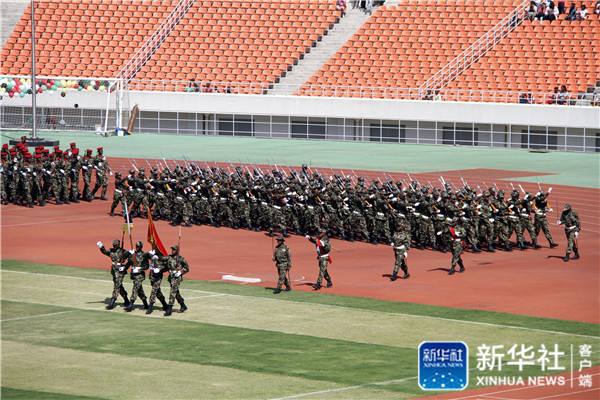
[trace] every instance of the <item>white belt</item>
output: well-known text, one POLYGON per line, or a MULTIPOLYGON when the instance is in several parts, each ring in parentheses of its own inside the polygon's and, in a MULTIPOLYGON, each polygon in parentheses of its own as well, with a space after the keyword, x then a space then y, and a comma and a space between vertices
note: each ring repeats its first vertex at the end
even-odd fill
POLYGON ((276 209, 281 209, 281 207, 279 206, 274 205, 273 207, 276 209))
POLYGON ((262 201, 261 200, 261 204, 265 206, 267 205, 267 203, 262 201))
POLYGON ((516 216, 511 216, 513 215, 510 216, 508 217, 515 220, 519 218, 516 216))
POLYGON ((318 256, 321 258, 328 258, 329 257, 329 253, 326 254, 318 256))
POLYGON ((383 218, 384 214, 380 212, 379 212, 377 214, 378 216, 382 216, 383 218))
POLYGON ((398 247, 397 245, 395 248, 400 250, 405 249, 405 246, 403 245, 398 247))
POLYGON ((529 218, 529 214, 521 213, 520 215, 525 218, 529 218))
POLYGON ((418 217, 419 216, 422 214, 415 212, 414 215, 418 217))
POLYGON ((178 196, 176 198, 179 200, 183 200, 183 198, 178 196))
POLYGON ((422 215, 422 218, 426 220, 427 220, 429 219, 430 218, 424 215, 422 215))
POLYGON ((115 189, 115 192, 122 193, 122 191, 118 189, 115 189))
POLYGON ((488 220, 491 224, 492 223, 495 221, 494 218, 488 218, 488 220))
POLYGON ((461 242, 461 239, 454 239, 454 241, 459 242, 461 242))

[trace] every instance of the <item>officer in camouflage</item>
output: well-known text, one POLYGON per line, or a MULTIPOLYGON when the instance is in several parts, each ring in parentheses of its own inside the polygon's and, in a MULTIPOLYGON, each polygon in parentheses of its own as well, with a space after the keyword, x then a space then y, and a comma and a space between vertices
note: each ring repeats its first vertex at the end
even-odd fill
POLYGON ((398 269, 402 269, 404 274, 402 279, 406 279, 409 278, 408 268, 406 260, 408 255, 408 251, 410 247, 410 228, 403 214, 401 214, 396 226, 396 230, 392 239, 391 245, 394 250, 395 258, 395 264, 390 280, 393 281, 397 280, 398 269))
POLYGON ((557 223, 560 225, 564 225, 565 233, 568 243, 565 255, 563 259, 566 263, 569 261, 571 252, 573 251, 574 255, 573 259, 579 259, 580 257, 577 241, 581 227, 578 215, 572 208, 570 204, 565 204, 564 208, 559 221, 557 223))
POLYGON ((180 293, 179 287, 183 281, 183 276, 189 272, 189 266, 185 258, 179 254, 179 245, 174 245, 170 247, 172 251, 170 255, 160 258, 169 272, 170 293, 169 298, 169 302, 164 314, 166 316, 170 316, 176 299, 180 305, 180 312, 182 313, 186 311, 187 307, 184 302, 184 300, 180 293))
POLYGON ((458 219, 453 219, 449 224, 449 230, 452 243, 452 254, 451 267, 448 273, 450 276, 456 272, 456 265, 458 264, 460 268, 458 272, 464 273, 465 269, 461 255, 462 251, 463 251, 462 242, 465 237, 466 231, 461 225, 458 219))
POLYGON ((321 285, 323 278, 327 281, 326 287, 329 288, 333 286, 331 277, 328 272, 328 265, 331 261, 330 250, 331 252, 331 246, 325 230, 323 228, 315 238, 308 235, 305 236, 311 243, 315 243, 319 268, 319 273, 317 281, 312 287, 316 290, 321 289, 322 285, 321 285))
POLYGON ((288 273, 291 268, 291 255, 288 247, 285 243, 285 237, 281 235, 277 237, 277 244, 274 250, 273 258, 272 258, 276 265, 278 273, 278 282, 276 287, 273 292, 274 294, 278 294, 282 291, 281 289, 285 284, 285 291, 291 291, 291 284, 288 273))
POLYGON ((151 286, 152 287, 149 299, 149 305, 146 314, 152 314, 156 299, 158 298, 162 305, 164 312, 169 308, 161 289, 161 284, 165 272, 169 272, 167 266, 161 263, 154 249, 148 252, 151 256, 149 263, 149 274, 151 286))
POLYGON ((112 244, 112 248, 107 250, 101 241, 97 242, 97 245, 101 252, 103 254, 107 256, 111 259, 111 273, 113 281, 113 289, 111 298, 108 305, 105 308, 109 310, 114 309, 118 295, 120 294, 124 300, 124 307, 129 309, 130 303, 126 291, 123 286, 123 279, 127 272, 127 265, 125 264, 127 260, 127 253, 121 246, 120 240, 114 239, 112 244))

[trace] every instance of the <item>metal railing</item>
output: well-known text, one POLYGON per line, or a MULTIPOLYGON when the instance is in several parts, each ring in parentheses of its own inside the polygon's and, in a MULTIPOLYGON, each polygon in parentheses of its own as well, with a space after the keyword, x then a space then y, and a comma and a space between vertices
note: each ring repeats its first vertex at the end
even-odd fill
MULTIPOLYGON (((380 100, 409 100, 469 102, 541 104, 554 104, 574 106, 600 106, 600 95, 592 93, 574 93, 558 96, 554 93, 541 91, 527 92, 463 89, 442 89, 437 92, 431 91, 424 95, 421 88, 316 85, 296 84, 283 85, 287 87, 297 96, 304 96, 371 99, 380 100)), ((182 92, 188 92, 199 95, 222 94, 239 95, 264 95, 273 87, 272 83, 217 82, 213 81, 153 80, 132 79, 123 91, 182 92)), ((64 77, 38 76, 38 80, 51 79, 58 81, 108 81, 111 86, 115 86, 120 81, 114 78, 64 77)), ((19 76, 0 76, 11 78, 29 78, 20 74, 19 76)), ((58 91, 68 91, 77 89, 59 88, 58 91)), ((10 104, 10 99, 5 95, 6 104, 10 104)))
POLYGON ((130 81, 152 56, 181 20, 185 16, 187 12, 195 2, 195 0, 180 0, 170 13, 155 31, 134 54, 118 73, 117 78, 122 79, 126 83, 130 81))
POLYGON ((423 96, 430 90, 435 90, 444 88, 457 77, 474 63, 486 54, 501 40, 520 25, 524 19, 526 10, 530 3, 530 0, 524 0, 516 8, 476 41, 444 66, 437 72, 420 86, 423 96))

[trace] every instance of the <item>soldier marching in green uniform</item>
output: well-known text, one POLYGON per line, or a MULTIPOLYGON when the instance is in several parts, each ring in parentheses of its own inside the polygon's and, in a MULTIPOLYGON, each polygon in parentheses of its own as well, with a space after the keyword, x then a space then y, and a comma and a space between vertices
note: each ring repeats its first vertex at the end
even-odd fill
POLYGON ((157 298, 158 298, 162 305, 165 312, 168 308, 168 305, 163 294, 161 290, 161 285, 164 273, 168 272, 168 268, 164 265, 160 263, 159 258, 153 249, 148 253, 152 256, 149 262, 149 275, 150 281, 152 288, 151 293, 149 299, 149 305, 146 314, 151 314, 153 311, 154 304, 157 298))
POLYGON ((409 278, 408 268, 406 260, 408 255, 408 251, 410 246, 410 226, 402 214, 397 223, 395 232, 393 236, 391 245, 394 250, 395 258, 395 264, 390 280, 393 281, 397 280, 398 269, 402 269, 404 273, 402 279, 406 279, 409 278))
POLYGON ((455 270, 457 263, 460 268, 458 272, 464 272, 465 270, 461 254, 463 250, 462 243, 466 233, 464 228, 458 223, 457 219, 453 219, 449 224, 450 224, 449 230, 450 232, 452 244, 451 245, 452 256, 451 267, 448 273, 450 275, 454 274, 457 271, 455 270))
POLYGON ((149 265, 148 261, 152 255, 143 251, 143 242, 137 241, 135 250, 129 250, 130 254, 127 261, 127 267, 131 268, 130 275, 133 285, 129 306, 124 310, 128 312, 132 311, 136 298, 139 296, 143 303, 145 310, 149 307, 146 296, 143 289, 142 284, 145 279, 145 271, 148 269, 149 265))
POLYGON ((291 267, 291 255, 289 249, 285 243, 285 239, 284 236, 277 236, 277 245, 274 250, 273 258, 272 258, 276 265, 278 272, 278 282, 276 287, 273 292, 275 294, 279 294, 283 285, 285 285, 285 291, 291 291, 291 283, 289 279, 288 273, 291 267))
POLYGON ((97 242, 97 245, 101 252, 103 254, 107 256, 111 259, 111 273, 113 281, 113 289, 111 298, 108 305, 105 308, 109 310, 114 309, 117 298, 120 293, 124 300, 124 305, 127 309, 130 305, 126 290, 123 288, 123 279, 127 272, 127 267, 125 264, 127 257, 126 251, 121 246, 120 240, 115 239, 112 244, 112 248, 107 250, 101 241, 97 242))
POLYGON ((183 280, 183 275, 189 272, 189 266, 185 258, 179 254, 179 246, 176 245, 171 246, 172 254, 165 257, 162 257, 161 260, 165 265, 169 273, 170 292, 168 305, 164 315, 169 317, 172 313, 172 311, 175 300, 180 304, 180 311, 181 313, 187 310, 187 306, 185 305, 183 297, 180 294, 179 288, 183 280))
POLYGON ((559 246, 553 240, 552 236, 550 232, 546 214, 553 210, 548 207, 548 197, 552 190, 552 188, 549 188, 547 194, 541 191, 536 194, 534 205, 535 205, 535 210, 534 225, 536 236, 539 236, 540 231, 542 231, 549 243, 550 249, 559 246))
POLYGON ((563 259, 565 262, 569 262, 571 251, 575 252, 574 253, 574 259, 578 259, 580 257, 578 248, 577 243, 577 239, 579 235, 581 228, 579 218, 577 213, 571 208, 570 204, 565 204, 564 209, 558 222, 559 225, 564 225, 565 233, 568 243, 565 255, 563 259))
POLYGON ((321 289, 321 285, 323 278, 327 281, 326 287, 329 288, 333 286, 332 281, 327 269, 328 265, 331 261, 330 250, 331 252, 331 246, 325 230, 321 228, 319 235, 316 237, 312 237, 306 234, 306 238, 316 246, 317 256, 319 267, 319 275, 317 281, 312 287, 316 290, 321 289))

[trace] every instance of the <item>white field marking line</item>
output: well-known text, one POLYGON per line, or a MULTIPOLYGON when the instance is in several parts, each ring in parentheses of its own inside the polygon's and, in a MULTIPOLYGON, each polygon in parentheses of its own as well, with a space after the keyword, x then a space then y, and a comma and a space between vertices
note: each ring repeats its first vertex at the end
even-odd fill
POLYGON ((192 297, 188 297, 185 299, 186 301, 189 300, 201 299, 205 298, 216 297, 227 296, 227 294, 219 293, 220 294, 215 294, 209 295, 192 297))
POLYGON ((19 317, 4 319, 0 320, 0 322, 5 323, 3 322, 22 320, 31 319, 40 317, 53 316, 61 314, 70 313, 80 310, 68 310, 66 311, 56 312, 52 313, 33 315, 29 316, 19 317))
POLYGON ((65 289, 50 287, 28 286, 28 285, 17 284, 21 288, 29 289, 59 291, 73 293, 84 294, 98 296, 102 296, 105 295, 101 293, 91 292, 82 291, 67 289, 65 289))
MULTIPOLYGON (((505 389, 485 394, 486 393, 472 395, 461 397, 452 398, 451 400, 460 400, 476 398, 480 396, 500 394, 505 393, 537 388, 541 387, 545 387, 547 386, 534 385, 532 386, 526 386, 508 389, 505 389)), ((565 380, 565 382, 569 382, 578 378, 570 378, 565 380)), ((590 375, 595 376, 600 375, 600 372, 590 375)), ((564 393, 559 396, 565 395, 569 393, 564 393)), ((593 389, 596 390, 598 389, 593 389)), ((557 396, 552 396, 555 397, 557 396)))
POLYGON ((63 219, 43 221, 17 224, 5 225, 1 225, 1 228, 7 228, 24 226, 39 225, 43 224, 60 223, 66 223, 92 220, 101 219, 105 218, 105 216, 100 217, 96 216, 97 217, 79 218, 75 218, 63 219))
POLYGON ((573 392, 571 392, 555 395, 540 397, 532 400, 539 400, 552 398, 559 397, 566 395, 570 396, 570 395, 583 393, 600 390, 600 386, 599 388, 595 388, 584 390, 573 392))
MULTIPOLYGON (((454 323, 461 323, 469 325, 476 325, 496 327, 519 330, 544 333, 549 334, 555 334, 576 337, 580 337, 597 340, 600 340, 600 337, 596 336, 571 333, 534 328, 530 328, 508 325, 497 324, 484 322, 453 319, 449 318, 389 312, 385 311, 378 311, 334 305, 315 303, 306 303, 315 306, 330 308, 339 308, 347 310, 369 312, 397 316, 402 316, 425 319, 429 319, 453 322, 454 323)), ((275 298, 250 296, 215 292, 190 289, 185 291, 212 294, 222 294, 226 296, 266 300, 296 304, 300 303, 294 301, 282 300, 275 298)), ((104 280, 52 274, 40 273, 34 273, 23 271, 3 270, 2 268, 1 273, 12 273, 47 276, 71 279, 102 282, 109 282, 104 280)))
POLYGON ((294 399, 316 395, 331 393, 346 391, 351 390, 358 389, 373 385, 384 385, 396 383, 400 383, 406 381, 419 378, 416 376, 412 376, 414 377, 409 377, 400 379, 373 383, 368 383, 357 385, 345 387, 331 389, 327 389, 319 391, 308 392, 299 394, 276 398, 268 399, 271 400, 283 400, 294 399))

